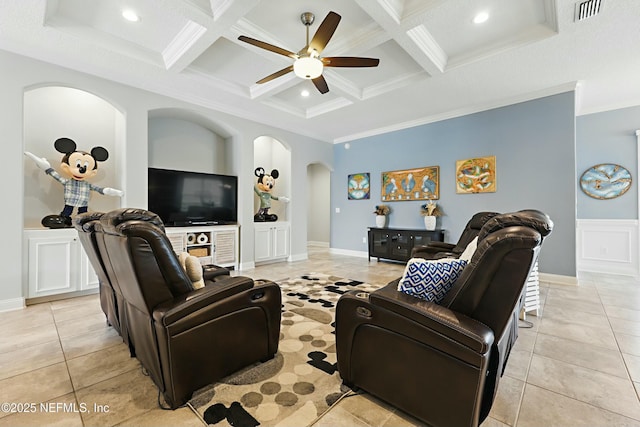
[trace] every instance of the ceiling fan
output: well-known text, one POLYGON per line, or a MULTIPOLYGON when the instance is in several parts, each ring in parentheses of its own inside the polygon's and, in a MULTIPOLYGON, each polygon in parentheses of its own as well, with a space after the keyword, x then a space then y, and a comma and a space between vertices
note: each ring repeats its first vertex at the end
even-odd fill
POLYGON ((306 45, 299 52, 295 53, 268 43, 245 36, 238 36, 239 40, 272 52, 289 57, 295 60, 293 64, 266 77, 255 83, 260 84, 265 83, 293 71, 298 77, 311 80, 320 93, 325 94, 330 90, 322 74, 323 67, 377 67, 380 59, 374 58, 352 57, 319 57, 333 35, 342 17, 331 10, 318 28, 313 38, 309 42, 309 28, 315 19, 314 13, 308 12, 302 13, 300 19, 306 27, 306 45))

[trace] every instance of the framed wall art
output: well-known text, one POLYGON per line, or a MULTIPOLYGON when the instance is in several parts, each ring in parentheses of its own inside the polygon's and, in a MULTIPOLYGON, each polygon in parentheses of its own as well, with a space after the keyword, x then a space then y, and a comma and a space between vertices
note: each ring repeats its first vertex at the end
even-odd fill
POLYGON ((456 193, 466 194, 496 192, 496 156, 482 157, 456 161, 456 193))
POLYGON ((381 197, 382 201, 399 201, 439 199, 439 166, 429 166, 420 168, 385 172, 382 173, 382 182, 381 197))
POLYGON ((580 179, 580 185, 583 192, 589 196, 598 199, 611 199, 616 198, 626 193, 631 186, 632 182, 632 178, 630 172, 625 168, 616 164, 600 164, 587 169, 582 175, 580 179))
POLYGON ((348 174, 348 200, 363 200, 370 199, 370 173, 357 173, 355 174, 348 174))

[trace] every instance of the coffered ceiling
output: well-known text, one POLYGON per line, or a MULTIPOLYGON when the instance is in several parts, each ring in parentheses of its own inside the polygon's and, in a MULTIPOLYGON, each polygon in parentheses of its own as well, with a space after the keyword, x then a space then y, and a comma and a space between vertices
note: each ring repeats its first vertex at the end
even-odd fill
POLYGON ((640 0, 602 0, 599 15, 576 21, 576 2, 565 0, 153 0, 0 0, 0 48, 225 112, 331 142, 344 141, 578 88, 577 110, 579 114, 640 104, 640 0), (260 86, 254 82, 293 63, 293 59, 238 41, 240 34, 298 53, 305 45, 305 28, 299 17, 304 12, 312 12, 316 18, 309 30, 312 36, 330 10, 343 17, 322 56, 361 56, 381 59, 377 68, 324 68, 323 75, 331 91, 321 95, 311 82, 289 73, 260 86), (121 12, 128 7, 140 16, 138 23, 124 20, 121 12), (488 21, 477 25, 472 20, 480 12, 488 12, 488 21))

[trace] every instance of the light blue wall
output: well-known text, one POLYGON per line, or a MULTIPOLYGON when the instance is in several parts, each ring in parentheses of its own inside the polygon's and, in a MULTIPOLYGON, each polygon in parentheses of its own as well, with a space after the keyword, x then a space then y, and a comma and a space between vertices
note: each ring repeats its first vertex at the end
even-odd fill
MULTIPOLYGON (((368 228, 374 225, 373 207, 380 203, 381 172, 437 165, 440 169, 440 205, 446 215, 437 221, 439 226, 446 229, 446 241, 456 241, 469 218, 476 212, 485 210, 505 212, 529 208, 539 209, 549 214, 555 223, 554 233, 546 240, 540 259, 540 270, 545 273, 576 276, 575 242, 576 204, 575 135, 574 91, 492 110, 350 142, 350 149, 345 149, 344 143, 334 147, 334 170, 331 182, 331 248, 366 252, 367 247, 363 240, 368 228), (497 192, 482 194, 455 194, 455 166, 456 160, 495 154, 497 165, 497 192), (371 176, 371 199, 362 201, 347 200, 347 174, 369 172, 371 176)), ((424 228, 417 201, 389 202, 392 210, 388 227, 424 228)))
POLYGON ((638 219, 637 185, 639 184, 638 178, 637 155, 638 146, 635 131, 640 129, 640 106, 581 116, 576 119, 577 171, 577 218, 582 219, 638 219), (603 200, 594 199, 584 194, 580 188, 578 180, 584 171, 590 167, 602 163, 612 163, 621 165, 630 171, 633 181, 631 188, 623 195, 615 199, 603 200))

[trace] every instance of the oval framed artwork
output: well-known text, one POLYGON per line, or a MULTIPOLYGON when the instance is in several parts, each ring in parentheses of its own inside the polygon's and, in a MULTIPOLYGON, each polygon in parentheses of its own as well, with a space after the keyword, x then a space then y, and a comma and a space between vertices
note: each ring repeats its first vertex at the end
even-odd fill
POLYGON ((583 192, 589 196, 600 200, 617 198, 627 192, 632 183, 632 178, 630 172, 622 166, 615 164, 598 164, 586 170, 582 175, 580 179, 580 185, 583 192))

